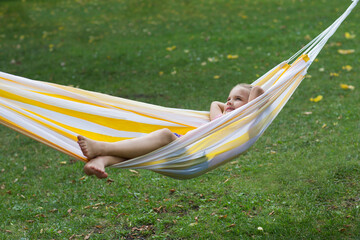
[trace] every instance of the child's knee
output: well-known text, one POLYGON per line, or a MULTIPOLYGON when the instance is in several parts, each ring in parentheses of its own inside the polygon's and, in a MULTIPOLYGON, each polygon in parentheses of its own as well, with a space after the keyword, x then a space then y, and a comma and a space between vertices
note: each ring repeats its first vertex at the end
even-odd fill
POLYGON ((159 130, 158 131, 158 135, 159 133, 160 137, 165 144, 169 143, 175 140, 176 138, 176 137, 173 132, 166 128, 159 130))

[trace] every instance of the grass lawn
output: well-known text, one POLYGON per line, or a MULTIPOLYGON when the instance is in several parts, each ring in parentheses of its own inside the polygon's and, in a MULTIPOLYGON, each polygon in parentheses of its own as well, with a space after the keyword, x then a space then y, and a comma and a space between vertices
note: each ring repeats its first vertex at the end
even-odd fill
MULTIPOLYGON (((261 138, 249 151, 232 162, 195 179, 179 181, 148 171, 136 171, 109 169, 110 179, 104 180, 84 176, 82 163, 0 125, 0 239, 360 239, 360 160, 359 156, 360 108, 360 57, 359 38, 360 6, 358 6, 330 40, 311 67, 308 75, 283 110, 261 138), (323 100, 315 103, 308 99, 322 94, 323 100), (355 90, 343 90, 339 84, 353 85, 355 90), (356 50, 351 54, 340 54, 338 50, 356 50)), ((33 0, 1 0, 0 5, 0 71, 34 79, 58 83, 164 106, 205 110, 213 100, 225 101, 232 86, 239 82, 251 83, 276 64, 288 58, 333 22, 352 1, 322 0, 181 0, 107 0, 63 0, 55 1, 33 0), (227 55, 238 56, 230 60, 227 55)))

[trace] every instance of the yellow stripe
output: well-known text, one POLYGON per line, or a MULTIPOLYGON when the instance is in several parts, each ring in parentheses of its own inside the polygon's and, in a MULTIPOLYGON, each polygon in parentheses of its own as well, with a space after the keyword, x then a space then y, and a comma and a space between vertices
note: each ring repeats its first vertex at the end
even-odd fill
MULTIPOLYGON (((73 127, 43 116, 31 111, 27 110, 25 110, 41 118, 53 123, 54 124, 58 126, 66 129, 78 135, 80 135, 85 136, 94 140, 100 141, 111 142, 121 141, 130 138, 122 137, 116 137, 97 133, 73 127)), ((75 141, 77 141, 77 137, 64 131, 54 127, 51 125, 47 124, 29 116, 32 120, 37 122, 42 125, 57 132, 62 135, 67 137, 75 141)))
POLYGON ((34 100, 30 99, 14 94, 5 91, 0 89, 0 94, 2 97, 14 100, 32 105, 67 115, 74 117, 92 122, 97 124, 118 130, 134 132, 149 133, 159 129, 166 128, 170 129, 170 130, 179 134, 184 134, 189 131, 195 129, 194 127, 176 127, 159 125, 155 125, 135 122, 128 120, 117 119, 106 117, 96 115, 77 111, 63 108, 54 106, 34 100))
MULTIPOLYGON (((115 97, 110 95, 81 89, 68 86, 65 86, 52 83, 46 83, 48 84, 66 91, 86 97, 91 99, 93 98, 103 103, 117 108, 122 109, 112 104, 118 104, 125 105, 137 108, 143 108, 150 109, 154 112, 159 111, 165 112, 163 111, 168 112, 172 114, 177 114, 184 115, 184 112, 178 109, 164 107, 147 103, 140 102, 127 99, 119 97, 115 97)), ((193 115, 198 118, 209 119, 209 113, 205 112, 201 112, 193 110, 194 111, 188 110, 185 115, 193 115)), ((186 126, 189 126, 182 123, 175 122, 174 123, 186 126)), ((161 120, 172 122, 171 120, 159 118, 161 120)), ((135 111, 135 113, 142 114, 135 111)), ((149 115, 144 115, 147 116, 149 115)))
POLYGON ((11 122, 7 119, 4 118, 0 116, 0 123, 24 135, 29 137, 46 145, 56 150, 64 153, 70 156, 82 161, 87 162, 87 159, 68 150, 59 146, 36 134, 27 130, 20 126, 15 123, 11 122))
POLYGON ((284 69, 283 73, 274 81, 273 85, 281 78, 290 67, 290 65, 289 64, 285 64, 282 68, 284 69))
MULTIPOLYGON (((153 116, 142 113, 132 110, 123 108, 110 104, 106 103, 102 104, 98 104, 92 103, 88 101, 85 101, 70 97, 58 94, 44 93, 46 92, 31 91, 33 92, 51 97, 80 103, 85 104, 91 105, 99 107, 111 108, 119 109, 125 111, 137 114, 137 115, 144 116, 148 118, 164 121, 175 124, 188 127, 192 127, 189 125, 188 125, 181 123, 153 116)), ((72 87, 68 87, 68 88, 72 88, 73 89, 72 87)))
POLYGON ((285 69, 288 65, 286 62, 284 66, 279 66, 271 72, 259 82, 255 85, 257 86, 261 86, 271 78, 278 72, 282 69, 285 69))
POLYGON ((30 91, 39 94, 40 94, 54 98, 56 98, 69 101, 85 104, 100 107, 104 107, 103 105, 91 103, 92 102, 85 101, 78 99, 62 95, 58 94, 54 94, 45 92, 35 91, 30 91))

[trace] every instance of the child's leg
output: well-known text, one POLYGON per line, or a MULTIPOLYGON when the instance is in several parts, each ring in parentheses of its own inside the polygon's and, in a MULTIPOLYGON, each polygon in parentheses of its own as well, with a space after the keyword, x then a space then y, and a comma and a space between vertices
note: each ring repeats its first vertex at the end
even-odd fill
POLYGON ((142 137, 111 143, 105 142, 96 141, 88 139, 82 136, 78 136, 79 141, 78 142, 84 155, 89 159, 91 159, 97 156, 114 156, 127 159, 131 159, 136 157, 141 156, 153 151, 166 145, 178 138, 168 129, 162 129, 153 132, 142 137))
POLYGON ((121 158, 110 156, 100 156, 90 160, 90 161, 85 164, 84 168, 84 172, 88 175, 95 175, 99 178, 107 178, 108 175, 105 170, 105 167, 118 163, 119 163, 126 160, 121 158))

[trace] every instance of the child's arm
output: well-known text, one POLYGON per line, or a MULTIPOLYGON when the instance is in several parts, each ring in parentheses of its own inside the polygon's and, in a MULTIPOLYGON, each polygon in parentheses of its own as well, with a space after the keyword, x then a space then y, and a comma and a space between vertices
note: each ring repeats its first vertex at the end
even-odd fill
POLYGON ((264 91, 261 87, 257 86, 256 86, 252 88, 250 92, 248 102, 252 101, 253 100, 259 96, 264 93, 264 91))
POLYGON ((210 121, 211 121, 219 117, 220 116, 222 116, 224 111, 225 105, 224 103, 216 101, 215 101, 211 103, 210 112, 210 121))

